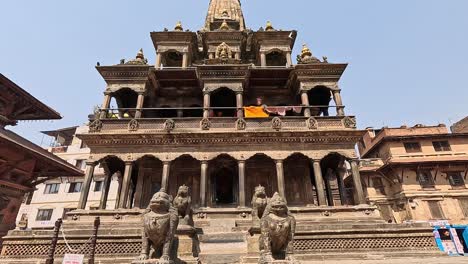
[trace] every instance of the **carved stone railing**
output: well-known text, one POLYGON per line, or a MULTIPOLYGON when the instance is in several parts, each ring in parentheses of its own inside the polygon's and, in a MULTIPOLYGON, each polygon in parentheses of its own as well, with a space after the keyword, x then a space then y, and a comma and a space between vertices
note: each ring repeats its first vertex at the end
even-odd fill
POLYGON ((165 119, 159 118, 149 119, 151 118, 133 119, 129 118, 117 119, 110 118, 104 119, 97 119, 91 122, 89 128, 89 133, 126 133, 130 132, 145 133, 168 133, 203 132, 233 132, 237 131, 252 132, 285 131, 291 132, 298 131, 331 130, 352 130, 356 129, 356 119, 352 116, 331 116, 329 117, 289 117, 257 118, 253 119, 243 118, 171 118, 165 119))

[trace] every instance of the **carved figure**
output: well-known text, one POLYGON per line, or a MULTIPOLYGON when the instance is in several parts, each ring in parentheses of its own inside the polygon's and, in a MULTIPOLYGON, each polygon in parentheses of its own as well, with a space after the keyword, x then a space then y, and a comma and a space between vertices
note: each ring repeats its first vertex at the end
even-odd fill
POLYGON ((232 58, 232 52, 229 46, 224 42, 217 47, 216 54, 216 58, 225 59, 227 59, 232 58))
POLYGON ((172 198, 164 189, 162 189, 153 196, 148 207, 148 212, 143 215, 143 223, 144 227, 142 237, 142 249, 141 254, 138 259, 132 262, 134 264, 151 263, 166 264, 173 264, 174 257, 171 253, 173 240, 177 229, 179 220, 177 215, 177 211, 171 206, 172 198))
POLYGON ((191 197, 189 194, 189 186, 188 188, 185 184, 179 187, 177 195, 174 200, 173 204, 174 206, 177 210, 179 218, 179 222, 180 224, 193 226, 193 211, 191 207, 191 197))
POLYGON ((275 193, 269 202, 261 220, 260 252, 259 264, 268 264, 273 263, 278 260, 296 264, 299 263, 293 256, 293 241, 296 224, 296 220, 290 213, 285 200, 277 193, 275 193))
POLYGON ((252 212, 252 217, 254 222, 257 222, 262 218, 268 202, 268 198, 266 194, 265 187, 264 187, 260 185, 255 188, 254 196, 253 194, 251 205, 252 204, 253 211, 252 212))

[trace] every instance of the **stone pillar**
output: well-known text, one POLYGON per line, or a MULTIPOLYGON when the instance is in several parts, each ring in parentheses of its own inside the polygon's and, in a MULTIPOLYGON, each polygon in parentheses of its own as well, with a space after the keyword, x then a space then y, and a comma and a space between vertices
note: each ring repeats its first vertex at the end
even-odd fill
POLYGON ((188 66, 188 52, 184 52, 183 55, 182 64, 182 68, 187 68, 188 66))
POLYGON ((207 189, 207 181, 208 165, 208 161, 201 161, 201 170, 200 189, 200 206, 202 207, 206 207, 207 205, 206 197, 207 189))
POLYGON ((143 191, 144 181, 145 180, 143 176, 144 176, 143 170, 143 166, 141 161, 140 160, 139 164, 137 182, 135 192, 135 198, 134 207, 136 207, 141 208, 142 204, 143 191))
POLYGON ((238 91, 237 93, 236 91, 236 95, 237 113, 237 117, 240 118, 244 117, 243 112, 243 93, 242 91, 238 91))
POLYGON ((161 67, 162 61, 162 55, 164 54, 157 52, 156 61, 155 68, 158 69, 161 67))
POLYGON ((324 184, 321 167, 320 162, 320 160, 313 160, 313 164, 314 174, 316 186, 317 194, 318 198, 318 202, 320 206, 327 206, 326 198, 324 188, 324 184))
POLYGON ((161 188, 163 188, 167 191, 166 192, 170 191, 168 189, 168 184, 170 169, 170 161, 164 161, 163 164, 162 179, 161 188))
POLYGON ((244 208, 246 207, 245 184, 245 161, 238 161, 238 166, 239 190, 239 207, 244 208))
POLYGON ((103 210, 106 209, 108 198, 109 191, 112 179, 112 176, 109 172, 105 177, 103 184, 103 187, 101 192, 101 196, 99 209, 103 210))
POLYGON ((125 163, 125 169, 122 182, 121 185, 121 189, 119 203, 119 208, 123 208, 122 209, 126 208, 127 202, 130 186, 131 177, 133 166, 133 162, 129 161, 128 161, 126 162, 125 163))
MULTIPOLYGON (((310 106, 309 100, 308 96, 307 91, 303 90, 302 92, 301 90, 301 104, 304 106, 310 106)), ((304 111, 304 116, 306 117, 310 117, 311 115, 311 113, 310 108, 305 108, 304 111)))
POLYGON ((103 103, 101 108, 102 108, 100 115, 100 118, 106 118, 107 116, 109 106, 110 108, 110 104, 111 98, 112 98, 110 93, 105 93, 103 103))
POLYGON ((341 204, 344 205, 348 202, 346 200, 345 189, 344 180, 346 168, 338 168, 337 171, 337 177, 339 190, 340 196, 341 204))
POLYGON ((120 171, 118 171, 117 173, 116 171, 117 179, 117 183, 118 185, 116 199, 115 205, 115 209, 118 209, 119 207, 121 197, 122 185, 122 175, 120 171))
POLYGON ((203 108, 204 110, 203 114, 203 118, 209 118, 210 106, 210 92, 204 92, 203 108))
POLYGON ((286 58, 287 62, 286 67, 291 67, 293 63, 292 62, 291 51, 287 51, 289 52, 286 52, 286 58))
POLYGON ((236 60, 240 60, 240 52, 236 52, 235 54, 235 58, 236 60))
POLYGON ((95 167, 95 163, 91 162, 87 162, 86 165, 87 165, 85 175, 84 183, 81 191, 80 198, 77 209, 85 209, 91 184, 93 177, 95 167))
POLYGON ((340 92, 339 90, 333 90, 333 96, 337 109, 337 115, 339 116, 343 116, 345 115, 344 110, 344 108, 340 92))
POLYGON ((366 201, 362 185, 359 169, 357 160, 353 160, 349 163, 351 164, 352 174, 355 191, 357 196, 357 201, 355 201, 359 204, 366 204, 366 201))
POLYGON ((261 60, 261 67, 265 67, 267 66, 266 63, 266 56, 265 52, 261 52, 260 54, 261 60))
POLYGON ((276 160, 277 179, 278 191, 281 196, 286 200, 285 189, 284 173, 283 164, 283 160, 276 160))
POLYGON ((139 92, 138 95, 137 103, 136 107, 135 118, 141 118, 142 116, 142 110, 144 102, 144 94, 143 92, 139 92))

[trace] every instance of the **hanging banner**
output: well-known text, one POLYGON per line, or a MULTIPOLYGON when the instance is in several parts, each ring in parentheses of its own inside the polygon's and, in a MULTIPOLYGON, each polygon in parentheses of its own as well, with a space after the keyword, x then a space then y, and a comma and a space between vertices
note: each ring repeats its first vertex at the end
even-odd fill
POLYGON ((83 264, 84 259, 84 255, 74 254, 65 254, 62 264, 83 264))

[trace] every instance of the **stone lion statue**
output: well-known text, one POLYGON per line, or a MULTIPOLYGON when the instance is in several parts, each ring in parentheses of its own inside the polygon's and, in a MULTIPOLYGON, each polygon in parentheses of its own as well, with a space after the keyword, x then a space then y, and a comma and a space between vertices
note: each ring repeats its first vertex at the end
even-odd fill
POLYGON ((299 262, 293 257, 293 242, 296 225, 295 217, 291 215, 287 206, 285 199, 276 192, 269 202, 262 217, 260 225, 261 226, 260 245, 260 255, 259 264, 270 264, 278 261, 282 261, 289 263, 298 264, 299 262))
POLYGON ((264 187, 260 185, 255 188, 251 203, 252 207, 252 217, 254 222, 259 222, 262 217, 268 202, 268 198, 266 194, 265 187, 264 187))
POLYGON ((178 218, 177 211, 171 206, 172 198, 163 188, 160 191, 154 194, 148 207, 148 212, 144 214, 143 219, 142 249, 141 254, 138 259, 132 262, 134 264, 154 263, 155 264, 172 264, 174 260, 174 256, 171 253, 173 240, 177 229, 179 220, 178 218))
POLYGON ((193 211, 191 205, 191 197, 189 194, 189 186, 188 188, 185 184, 181 186, 180 186, 178 190, 177 195, 174 200, 173 204, 174 206, 177 210, 179 218, 179 223, 185 225, 193 226, 193 211))

